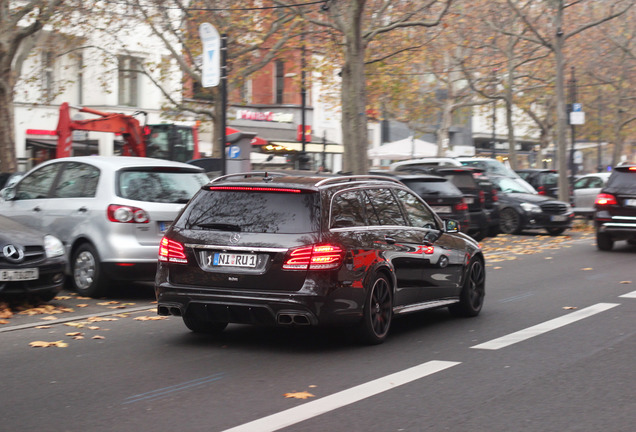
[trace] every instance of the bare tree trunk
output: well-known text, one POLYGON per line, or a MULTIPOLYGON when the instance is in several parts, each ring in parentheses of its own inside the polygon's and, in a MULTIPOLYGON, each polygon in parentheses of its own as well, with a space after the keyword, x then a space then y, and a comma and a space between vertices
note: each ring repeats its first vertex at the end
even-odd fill
MULTIPOLYGON (((15 82, 10 64, 6 65, 4 60, 0 67, 0 172, 16 172, 17 168, 15 138, 14 119, 13 90, 15 82)), ((7 56, 2 56, 3 60, 7 56)))
POLYGON ((443 100, 442 107, 442 113, 439 126, 436 132, 437 148, 437 156, 441 157, 445 156, 445 152, 448 147, 450 133, 449 133, 452 121, 453 104, 449 92, 449 97, 443 100))
POLYGON ((507 84, 505 90, 506 95, 505 100, 505 106, 507 129, 509 148, 509 162, 512 169, 517 169, 517 157, 516 144, 515 129, 513 119, 514 91, 514 68, 511 63, 509 66, 509 72, 507 76, 507 84))
POLYGON ((557 123, 557 151, 559 178, 559 187, 558 198, 563 201, 569 202, 569 187, 567 150, 566 129, 567 124, 565 100, 564 75, 564 55, 563 51, 564 41, 562 26, 563 22, 563 0, 558 0, 559 5, 556 11, 554 26, 557 32, 554 41, 554 49, 556 65, 557 123))

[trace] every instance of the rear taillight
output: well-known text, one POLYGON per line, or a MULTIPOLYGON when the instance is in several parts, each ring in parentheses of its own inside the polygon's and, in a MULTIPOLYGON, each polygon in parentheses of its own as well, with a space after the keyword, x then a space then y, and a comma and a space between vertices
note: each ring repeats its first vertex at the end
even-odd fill
POLYGON ((616 205, 617 203, 616 197, 611 194, 602 193, 598 194, 595 200, 595 205, 600 206, 612 205, 616 205))
POLYGON ((463 202, 456 204, 455 205, 455 210, 458 211, 466 211, 468 210, 468 206, 464 200, 463 198, 462 201, 463 202))
POLYGON ((148 215, 143 209, 131 206, 118 205, 110 204, 107 209, 107 216, 110 222, 129 223, 149 223, 150 219, 148 215))
POLYGON ((484 204, 485 202, 485 192, 481 190, 479 192, 479 200, 481 204, 484 204))
POLYGON ((537 189, 538 194, 541 195, 546 195, 547 193, 544 186, 539 186, 537 189))
POLYGON ((493 202, 497 202, 498 201, 498 197, 497 190, 493 188, 491 192, 493 202))
POLYGON ((175 241, 165 237, 161 239, 158 257, 159 261, 165 262, 187 264, 187 258, 185 254, 185 249, 182 243, 175 241))
POLYGON ((282 268, 286 270, 326 270, 338 268, 342 263, 344 255, 344 251, 340 247, 327 244, 320 244, 301 247, 290 250, 285 258, 282 268))

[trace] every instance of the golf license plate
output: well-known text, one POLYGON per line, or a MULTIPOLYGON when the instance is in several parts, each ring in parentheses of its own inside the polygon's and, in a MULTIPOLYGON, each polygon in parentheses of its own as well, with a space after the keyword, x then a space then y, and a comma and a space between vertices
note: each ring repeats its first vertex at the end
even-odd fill
POLYGON ((0 281, 15 281, 36 280, 39 276, 39 272, 38 268, 27 268, 29 269, 9 270, 0 270, 0 281))
POLYGON ((215 253, 212 264, 214 266, 225 266, 242 267, 246 267, 251 268, 256 267, 257 259, 257 254, 244 254, 222 253, 215 253))

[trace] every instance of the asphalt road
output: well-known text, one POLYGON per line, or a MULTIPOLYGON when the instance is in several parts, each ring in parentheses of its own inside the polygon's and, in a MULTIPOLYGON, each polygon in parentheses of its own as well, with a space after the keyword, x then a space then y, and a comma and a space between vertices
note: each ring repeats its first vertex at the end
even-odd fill
POLYGON ((415 314, 395 321, 388 341, 377 347, 360 346, 344 331, 261 328, 231 324, 220 338, 190 334, 178 317, 156 319, 150 287, 141 285, 105 300, 78 299, 67 293, 50 305, 73 310, 54 314, 15 315, 0 327, 0 368, 3 372, 0 431, 30 431, 328 431, 631 431, 636 417, 634 358, 636 347, 634 320, 636 313, 636 247, 618 244, 613 252, 597 252, 589 232, 553 238, 545 235, 502 236, 482 242, 487 255, 487 298, 481 316, 471 319, 453 319, 445 309, 415 314), (48 347, 30 346, 37 342, 58 343, 48 347))

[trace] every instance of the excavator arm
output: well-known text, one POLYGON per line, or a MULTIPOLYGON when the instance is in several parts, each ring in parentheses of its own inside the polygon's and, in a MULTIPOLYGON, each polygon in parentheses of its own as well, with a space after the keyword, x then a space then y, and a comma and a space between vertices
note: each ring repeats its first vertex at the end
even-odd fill
POLYGON ((58 158, 71 156, 72 142, 72 130, 79 130, 118 133, 122 135, 124 142, 122 153, 127 156, 146 156, 146 143, 142 127, 137 119, 131 116, 119 113, 105 113, 89 108, 83 107, 77 109, 81 112, 97 115, 98 118, 83 120, 71 120, 70 115, 70 108, 69 104, 65 102, 60 107, 59 119, 57 128, 58 142, 56 156, 58 158))

